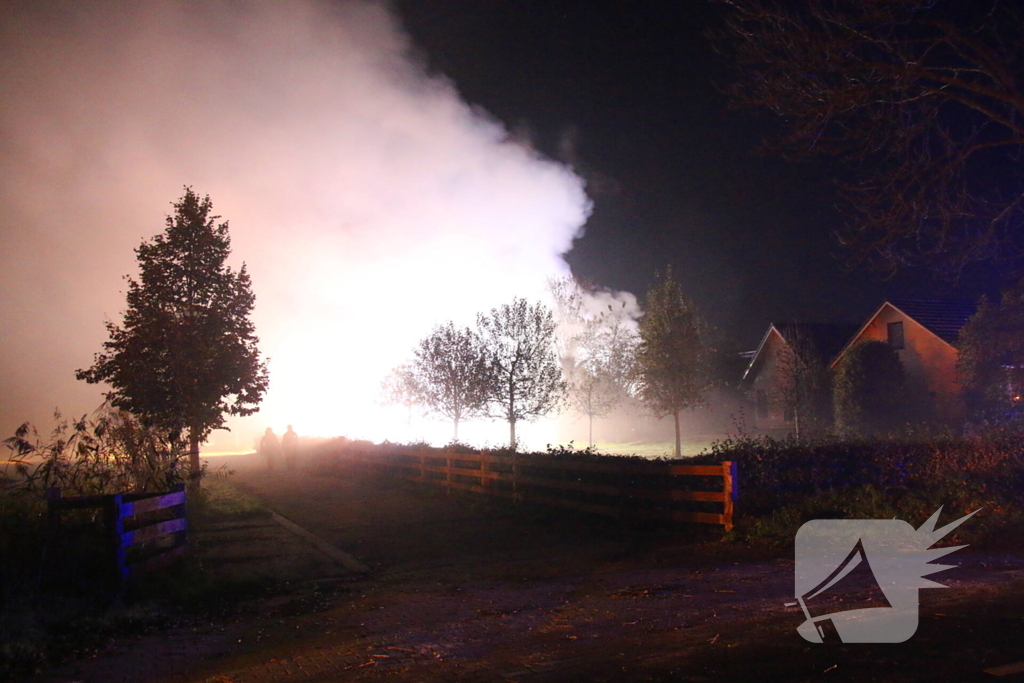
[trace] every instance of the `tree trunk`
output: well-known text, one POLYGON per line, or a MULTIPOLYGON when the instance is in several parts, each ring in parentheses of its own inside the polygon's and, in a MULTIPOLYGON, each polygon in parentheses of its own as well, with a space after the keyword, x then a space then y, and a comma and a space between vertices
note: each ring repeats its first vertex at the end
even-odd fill
POLYGON ((515 385, 510 374, 509 385, 509 393, 508 412, 510 428, 510 448, 513 452, 517 451, 516 435, 515 430, 515 424, 516 420, 515 415, 515 385))
POLYGON ((190 478, 193 486, 198 489, 200 485, 201 467, 199 456, 200 449, 199 431, 193 427, 189 431, 189 441, 190 449, 189 453, 190 471, 190 478))
POLYGON ((591 447, 593 446, 593 439, 592 435, 593 427, 593 415, 592 413, 588 415, 589 419, 588 436, 588 446, 591 447))
POLYGON ((455 417, 454 420, 454 433, 453 442, 458 442, 459 417, 455 417))
POLYGON ((675 457, 678 458, 681 456, 681 441, 680 428, 679 411, 673 411, 675 438, 675 457))

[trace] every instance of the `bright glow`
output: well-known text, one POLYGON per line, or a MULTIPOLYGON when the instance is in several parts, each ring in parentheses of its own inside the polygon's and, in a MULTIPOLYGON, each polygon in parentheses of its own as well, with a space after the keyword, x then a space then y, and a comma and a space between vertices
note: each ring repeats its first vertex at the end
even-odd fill
MULTIPOLYGON (((230 220, 235 264, 248 263, 257 297, 256 322, 263 352, 270 357, 272 387, 258 416, 232 422, 232 434, 216 433, 210 450, 246 450, 268 424, 280 433, 291 422, 300 434, 399 440, 417 434, 442 443, 450 438, 450 425, 415 421, 405 430, 403 416, 376 406, 380 379, 410 355, 413 343, 439 321, 471 323, 475 315, 519 296, 540 297, 547 277, 567 272, 562 256, 580 233, 590 208, 581 180, 569 170, 510 140, 503 126, 463 102, 450 82, 426 74, 409 57, 409 43, 384 5, 373 3, 190 3, 167 0, 143 3, 91 3, 87 13, 72 3, 24 3, 12 8, 0 32, 0 141, 0 250, 11 267, 0 270, 0 316, 5 322, 30 319, 31 325, 7 325, 0 341, 0 371, 7 380, 0 410, 5 434, 24 418, 43 423, 53 404, 79 415, 99 403, 99 390, 74 382, 74 368, 87 366, 105 338, 104 316, 117 319, 124 306, 122 274, 136 274, 133 248, 163 228, 163 219, 186 183, 212 197, 216 211, 230 220)), ((505 424, 466 425, 465 439, 499 445, 508 438, 505 424)), ((552 438, 552 424, 521 429, 529 444, 541 447, 552 438)))

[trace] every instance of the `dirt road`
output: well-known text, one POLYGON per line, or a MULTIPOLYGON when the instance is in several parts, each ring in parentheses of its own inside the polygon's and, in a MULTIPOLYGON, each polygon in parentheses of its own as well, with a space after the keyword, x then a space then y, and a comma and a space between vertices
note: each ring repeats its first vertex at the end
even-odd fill
MULTIPOLYGON (((121 653, 78 665, 48 680, 208 681, 212 682, 392 680, 397 681, 813 681, 953 681, 996 680, 983 669, 1024 661, 1024 556, 963 551, 954 556, 961 566, 937 576, 950 590, 922 590, 920 627, 911 642, 892 645, 811 645, 795 632, 803 617, 797 609, 784 606, 793 593, 792 553, 694 539, 678 533, 631 530, 623 525, 491 504, 391 481, 240 470, 236 482, 262 496, 275 511, 367 565, 371 572, 358 576, 339 565, 333 577, 319 568, 316 577, 296 578, 293 593, 260 604, 232 621, 179 631, 122 645, 121 653)), ((1023 680, 1022 673, 997 680, 1023 680)))

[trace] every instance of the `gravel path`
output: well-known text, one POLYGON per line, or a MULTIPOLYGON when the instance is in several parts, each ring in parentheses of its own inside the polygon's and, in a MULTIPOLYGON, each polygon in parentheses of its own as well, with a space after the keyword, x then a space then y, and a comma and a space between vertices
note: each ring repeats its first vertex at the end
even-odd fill
MULTIPOLYGON (((377 479, 325 477, 241 470, 236 483, 264 497, 274 510, 371 569, 365 576, 312 561, 308 577, 292 564, 294 592, 259 604, 228 623, 205 625, 120 644, 120 652, 79 664, 44 680, 196 682, 389 680, 394 681, 510 681, 959 680, 989 680, 986 668, 1024 660, 1024 557, 960 551, 961 567, 936 576, 952 590, 922 590, 921 626, 912 641, 897 645, 811 646, 795 633, 803 615, 783 604, 792 599, 792 554, 685 538, 680 533, 632 531, 622 525, 510 507, 377 479)), ((1024 680, 1021 674, 998 680, 1024 680)))

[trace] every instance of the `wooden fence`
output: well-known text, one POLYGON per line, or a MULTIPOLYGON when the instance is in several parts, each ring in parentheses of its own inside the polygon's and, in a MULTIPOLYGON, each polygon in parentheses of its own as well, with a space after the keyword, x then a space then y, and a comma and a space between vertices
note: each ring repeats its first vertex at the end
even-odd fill
POLYGON ((605 462, 543 457, 439 452, 389 453, 347 449, 339 457, 377 472, 390 472, 406 480, 440 485, 448 491, 461 490, 526 502, 543 504, 621 518, 666 519, 682 522, 722 525, 727 532, 733 528, 734 502, 737 498, 735 461, 713 465, 681 465, 610 458, 605 462))
POLYGON ((185 553, 187 548, 187 525, 185 515, 186 494, 184 485, 177 485, 168 492, 151 494, 122 494, 87 496, 64 498, 59 488, 50 489, 47 493, 48 511, 52 525, 59 523, 63 511, 98 508, 102 510, 112 560, 116 568, 116 577, 122 582, 134 576, 166 566, 185 553))

